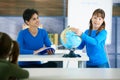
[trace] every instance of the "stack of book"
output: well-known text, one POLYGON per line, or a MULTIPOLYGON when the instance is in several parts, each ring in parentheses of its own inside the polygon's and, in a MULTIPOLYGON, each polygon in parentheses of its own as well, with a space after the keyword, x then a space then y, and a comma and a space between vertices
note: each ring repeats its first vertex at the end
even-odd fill
POLYGON ((58 45, 58 34, 56 33, 49 33, 48 35, 53 45, 59 46, 58 45))

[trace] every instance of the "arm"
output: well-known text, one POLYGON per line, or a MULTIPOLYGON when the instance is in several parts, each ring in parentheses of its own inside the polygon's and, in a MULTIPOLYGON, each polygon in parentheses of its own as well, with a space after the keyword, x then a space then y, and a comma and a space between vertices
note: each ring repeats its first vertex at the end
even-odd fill
POLYGON ((48 36, 48 34, 45 29, 43 36, 44 34, 44 43, 46 47, 50 47, 51 46, 51 42, 48 36))
POLYGON ((24 49, 24 40, 23 36, 25 35, 22 30, 21 30, 18 35, 17 41, 19 45, 20 49, 20 53, 23 54, 33 54, 33 50, 30 50, 24 49))
POLYGON ((83 40, 87 43, 94 45, 96 45, 100 43, 105 40, 106 40, 107 34, 108 33, 104 30, 103 30, 101 31, 100 31, 96 37, 92 37, 87 35, 88 34, 83 33, 81 36, 82 40, 83 40))
POLYGON ((85 33, 81 33, 83 32, 81 31, 77 28, 70 27, 72 28, 69 28, 79 36, 83 39, 81 40, 83 40, 87 43, 94 45, 96 45, 100 43, 104 40, 106 39, 107 35, 107 34, 106 30, 104 30, 100 31, 98 35, 96 37, 92 37, 87 35, 85 31, 85 33))
POLYGON ((81 44, 76 48, 80 49, 83 49, 85 45, 85 41, 82 40, 81 44))
MULTIPOLYGON (((41 51, 45 49, 47 48, 45 47, 51 47, 51 42, 49 38, 46 30, 42 29, 41 32, 41 34, 43 38, 43 44, 44 46, 43 47, 39 49, 34 51, 34 54, 37 54, 41 51)), ((50 51, 48 51, 48 53, 53 53, 50 51)))
MULTIPOLYGON (((48 34, 45 30, 45 37, 44 38, 45 42, 44 42, 46 47, 51 47, 51 42, 48 36, 48 34)), ((50 50, 47 50, 47 52, 49 55, 54 54, 54 52, 50 50)))

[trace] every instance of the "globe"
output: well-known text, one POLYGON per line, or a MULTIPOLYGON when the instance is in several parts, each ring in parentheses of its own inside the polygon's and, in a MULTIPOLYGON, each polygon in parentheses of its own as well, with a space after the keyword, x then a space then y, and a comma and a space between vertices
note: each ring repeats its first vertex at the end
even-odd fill
POLYGON ((60 39, 61 43, 64 47, 68 49, 77 48, 81 43, 81 38, 78 36, 68 28, 64 29, 66 30, 63 30, 60 36, 60 39))
POLYGON ((80 37, 75 34, 75 33, 70 30, 70 28, 67 28, 63 30, 60 36, 60 41, 62 45, 66 48, 70 50, 70 53, 66 55, 63 56, 68 57, 75 57, 79 56, 80 57, 79 55, 75 55, 74 50, 80 45, 82 40, 81 39, 80 37))

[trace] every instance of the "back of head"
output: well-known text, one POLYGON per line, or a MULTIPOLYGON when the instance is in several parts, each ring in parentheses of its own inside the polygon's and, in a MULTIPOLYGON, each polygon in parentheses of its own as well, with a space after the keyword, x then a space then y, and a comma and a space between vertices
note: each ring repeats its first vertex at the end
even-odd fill
POLYGON ((0 33, 0 58, 3 59, 4 59, 8 58, 10 62, 15 63, 17 63, 17 59, 19 54, 19 47, 17 42, 11 39, 11 38, 8 34, 1 32, 0 33))
POLYGON ((9 54, 10 49, 12 44, 12 40, 9 35, 5 34, 7 33, 0 32, 0 58, 6 58, 9 54))

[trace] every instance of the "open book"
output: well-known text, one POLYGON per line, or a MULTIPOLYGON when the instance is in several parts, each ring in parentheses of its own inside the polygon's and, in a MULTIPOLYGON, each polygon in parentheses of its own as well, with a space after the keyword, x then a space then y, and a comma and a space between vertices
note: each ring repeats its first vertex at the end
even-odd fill
POLYGON ((55 53, 55 49, 51 47, 46 47, 45 49, 40 51, 38 54, 39 55, 49 54, 46 52, 49 50, 51 50, 53 54, 55 53))

